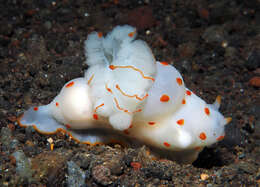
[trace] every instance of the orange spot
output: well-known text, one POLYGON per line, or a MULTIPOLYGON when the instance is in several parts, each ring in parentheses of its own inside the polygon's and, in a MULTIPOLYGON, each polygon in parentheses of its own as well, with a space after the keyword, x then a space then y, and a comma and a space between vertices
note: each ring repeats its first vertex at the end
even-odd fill
POLYGON ((113 70, 116 68, 114 65, 110 65, 109 67, 112 71, 113 70))
POLYGON ((87 83, 89 86, 94 76, 94 74, 93 74, 88 81, 87 83))
POLYGON ((155 122, 151 121, 147 123, 150 125, 155 125, 157 123, 155 122))
POLYGON ((106 89, 111 93, 112 93, 112 90, 109 88, 106 89))
POLYGON ((220 106, 221 102, 221 96, 219 94, 216 98, 215 102, 217 102, 220 106))
POLYGON ((177 124, 181 126, 184 125, 184 119, 181 119, 177 121, 177 124))
POLYGON ((176 78, 177 83, 181 86, 183 83, 182 84, 182 79, 180 78, 176 78))
POLYGON ((142 165, 138 162, 131 162, 131 164, 130 164, 133 168, 135 170, 140 170, 141 166, 142 165))
POLYGON ((168 95, 164 94, 160 97, 160 101, 163 102, 168 102, 170 99, 168 95))
POLYGON ((129 37, 133 37, 136 31, 132 31, 134 32, 130 32, 128 35, 129 37))
POLYGON ((132 112, 134 113, 143 111, 142 110, 142 109, 138 109, 134 111, 132 112))
POLYGON ((111 93, 113 93, 111 89, 109 87, 108 89, 107 83, 105 86, 107 91, 111 93))
POLYGON ((34 111, 38 111, 38 107, 34 107, 33 109, 34 111))
POLYGON ((133 124, 132 124, 128 127, 131 128, 133 127, 133 124))
POLYGON ((71 125, 67 124, 65 124, 65 127, 68 129, 72 128, 71 127, 71 125))
POLYGON ((186 94, 190 96, 191 95, 191 91, 187 90, 186 93, 186 94))
POLYGON ((50 149, 52 152, 54 148, 54 144, 52 142, 50 145, 50 149))
POLYGON ((182 104, 186 104, 186 100, 184 98, 182 101, 182 104))
POLYGON ((209 107, 208 109, 207 106, 204 110, 207 115, 211 114, 210 113, 209 107))
POLYGON ((232 118, 231 117, 228 117, 224 118, 226 122, 226 124, 230 123, 232 120, 232 118))
POLYGON ((98 32, 98 36, 100 39, 103 35, 102 32, 98 32))
POLYGON ((162 62, 159 63, 165 66, 168 66, 169 64, 167 62, 164 61, 162 62))
POLYGON ((201 134, 200 132, 199 138, 202 140, 206 140, 207 137, 205 133, 203 131, 201 134))
POLYGON ((74 85, 74 82, 73 81, 69 83, 66 85, 66 88, 70 87, 74 85))
POLYGON ((117 66, 111 65, 108 67, 112 70, 116 69, 117 68, 127 68, 132 69, 140 73, 143 78, 145 79, 149 79, 153 81, 154 81, 154 78, 152 77, 145 76, 141 70, 137 68, 136 68, 133 66, 117 66))
POLYGON ((59 105, 59 103, 57 101, 56 104, 57 108, 59 105))
POLYGON ((98 120, 98 115, 97 114, 93 114, 93 119, 98 120))
POLYGON ((165 145, 163 146, 170 147, 170 144, 166 142, 162 143, 165 145))
POLYGON ((159 160, 155 157, 150 158, 153 160, 159 160))
POLYGON ((220 136, 215 140, 219 141, 223 140, 225 136, 223 135, 221 136, 220 136))

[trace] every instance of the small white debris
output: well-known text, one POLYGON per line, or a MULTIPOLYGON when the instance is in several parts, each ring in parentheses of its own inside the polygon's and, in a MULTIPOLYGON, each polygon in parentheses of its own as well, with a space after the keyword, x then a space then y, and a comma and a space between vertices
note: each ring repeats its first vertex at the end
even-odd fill
POLYGON ((53 139, 51 137, 46 140, 51 144, 53 143, 53 139))
POLYGON ((149 30, 148 30, 146 31, 146 35, 148 35, 152 32, 149 30))
POLYGON ((223 41, 221 45, 222 45, 223 48, 226 48, 228 46, 228 42, 227 41, 223 41))

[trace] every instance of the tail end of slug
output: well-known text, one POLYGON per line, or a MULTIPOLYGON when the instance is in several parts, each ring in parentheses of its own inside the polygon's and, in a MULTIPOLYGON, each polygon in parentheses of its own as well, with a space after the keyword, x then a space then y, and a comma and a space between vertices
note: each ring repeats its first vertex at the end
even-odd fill
POLYGON ((63 129, 65 127, 64 126, 55 120, 52 116, 49 111, 49 105, 44 105, 46 106, 32 107, 28 110, 21 116, 18 119, 18 124, 22 127, 24 127, 33 126, 35 130, 43 134, 55 134, 59 129, 63 129))

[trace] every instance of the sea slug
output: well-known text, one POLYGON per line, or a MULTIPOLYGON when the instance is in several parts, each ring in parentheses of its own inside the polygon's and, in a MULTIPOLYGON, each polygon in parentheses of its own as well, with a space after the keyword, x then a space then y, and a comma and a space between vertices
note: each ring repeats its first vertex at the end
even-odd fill
POLYGON ((51 134, 61 130, 67 133, 74 139, 80 142, 91 144, 104 143, 108 143, 116 140, 121 141, 128 139, 135 139, 163 151, 168 153, 175 159, 181 162, 191 162, 195 160, 203 147, 211 145, 223 139, 225 135, 225 125, 231 121, 231 118, 225 118, 218 110, 220 106, 220 95, 213 104, 208 104, 196 95, 190 90, 186 88, 182 77, 178 71, 172 66, 165 62, 160 62, 156 61, 148 45, 142 40, 136 40, 137 33, 135 27, 127 26, 116 26, 105 38, 102 33, 96 32, 91 33, 85 42, 85 46, 86 62, 89 67, 86 71, 84 77, 74 79, 65 84, 61 91, 50 104, 44 106, 32 107, 21 116, 18 121, 22 127, 32 126, 39 132, 45 134, 51 134))

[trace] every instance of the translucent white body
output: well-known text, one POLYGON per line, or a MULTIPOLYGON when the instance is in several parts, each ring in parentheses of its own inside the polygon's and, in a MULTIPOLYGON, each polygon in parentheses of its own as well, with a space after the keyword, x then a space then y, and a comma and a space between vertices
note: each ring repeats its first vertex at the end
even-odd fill
POLYGON ((24 113, 18 123, 23 126, 34 126, 40 133, 53 133, 60 129, 62 129, 67 132, 75 139, 81 142, 94 144, 98 142, 107 143, 116 138, 120 141, 124 140, 124 136, 130 137, 160 149, 167 150, 172 154, 176 154, 179 160, 187 162, 191 162, 195 159, 203 147, 210 145, 224 138, 224 127, 230 120, 224 117, 218 110, 220 103, 219 97, 214 104, 210 105, 205 102, 185 87, 184 82, 179 72, 172 66, 164 62, 156 62, 151 51, 145 42, 140 40, 135 40, 136 34, 135 29, 129 26, 120 26, 116 28, 104 38, 100 33, 95 32, 89 35, 85 43, 85 47, 87 59, 86 62, 89 66, 84 78, 75 79, 65 84, 58 96, 48 105, 37 107, 33 107, 24 113), (93 129, 103 129, 98 133, 90 133, 93 129), (111 135, 107 134, 108 131, 111 135))

